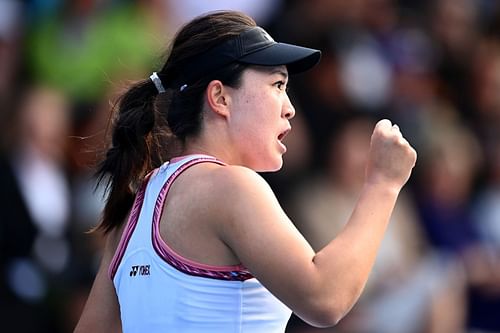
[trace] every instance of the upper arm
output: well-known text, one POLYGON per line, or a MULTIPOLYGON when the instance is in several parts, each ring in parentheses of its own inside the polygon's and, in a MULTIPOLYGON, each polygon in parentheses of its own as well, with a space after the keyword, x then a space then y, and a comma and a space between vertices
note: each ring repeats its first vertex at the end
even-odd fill
POLYGON ((79 333, 90 332, 94 333, 105 332, 121 332, 121 324, 119 306, 113 283, 108 276, 108 268, 111 262, 118 240, 118 231, 114 230, 108 235, 102 260, 87 301, 82 314, 74 332, 79 333))
POLYGON ((241 167, 232 167, 223 169, 224 175, 217 186, 217 195, 212 196, 222 204, 225 211, 221 217, 220 232, 224 241, 234 252, 239 259, 259 280, 265 286, 296 313, 305 315, 311 307, 309 302, 314 302, 312 295, 316 295, 316 290, 320 285, 317 280, 318 276, 313 260, 315 253, 309 244, 298 231, 282 209, 269 186, 259 175, 252 171, 241 167))

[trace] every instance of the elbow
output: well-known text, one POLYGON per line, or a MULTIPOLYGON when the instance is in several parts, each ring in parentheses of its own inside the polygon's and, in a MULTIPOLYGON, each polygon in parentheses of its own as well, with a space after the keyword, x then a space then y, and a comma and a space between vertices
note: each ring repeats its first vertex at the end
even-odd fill
POLYGON ((314 318, 311 318, 311 320, 306 320, 307 323, 317 328, 327 328, 332 327, 338 324, 339 321, 343 318, 343 314, 333 311, 324 311, 316 314, 314 318))
POLYGON ((312 326, 321 328, 330 327, 337 325, 339 321, 347 315, 359 297, 361 290, 357 289, 343 290, 343 292, 337 292, 333 295, 329 295, 326 293, 312 297, 304 312, 305 314, 302 319, 312 326))
POLYGON ((324 328, 331 327, 337 325, 340 320, 349 312, 351 306, 341 304, 344 302, 325 301, 327 302, 315 301, 308 308, 302 315, 298 313, 297 315, 303 320, 312 326, 320 328, 324 328))

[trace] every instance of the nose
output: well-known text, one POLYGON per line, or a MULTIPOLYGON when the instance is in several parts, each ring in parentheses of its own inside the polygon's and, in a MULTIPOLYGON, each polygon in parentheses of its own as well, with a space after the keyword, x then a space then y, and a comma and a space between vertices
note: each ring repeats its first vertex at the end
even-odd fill
POLYGON ((288 96, 289 95, 286 95, 286 99, 283 105, 283 115, 286 119, 290 120, 291 119, 295 116, 295 109, 290 100, 288 96))

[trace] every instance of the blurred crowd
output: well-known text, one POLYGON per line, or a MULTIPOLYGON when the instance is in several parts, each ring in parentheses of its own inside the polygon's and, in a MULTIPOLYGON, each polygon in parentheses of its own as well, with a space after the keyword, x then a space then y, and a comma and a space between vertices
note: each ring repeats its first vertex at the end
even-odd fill
POLYGON ((388 118, 398 125, 419 154, 412 178, 401 194, 376 263, 360 301, 335 329, 313 329, 294 316, 286 332, 395 333, 459 333, 500 332, 500 0, 219 0, 215 1, 177 0, 0 0, 0 312, 1 332, 71 332, 81 312, 99 262, 103 239, 90 231, 98 222, 104 199, 103 189, 97 188, 91 172, 106 145, 106 133, 113 102, 130 81, 145 78, 158 69, 173 34, 180 25, 198 14, 215 9, 236 9, 248 13, 277 40, 322 49, 322 62, 312 71, 291 78, 289 93, 297 110, 282 171, 264 175, 297 227, 317 251, 336 235, 348 218, 362 185, 371 132, 377 119, 388 118))

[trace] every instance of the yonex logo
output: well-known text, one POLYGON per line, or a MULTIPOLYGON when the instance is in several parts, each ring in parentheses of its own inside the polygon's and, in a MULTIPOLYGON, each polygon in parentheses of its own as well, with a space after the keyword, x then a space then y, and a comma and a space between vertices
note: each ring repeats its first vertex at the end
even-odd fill
POLYGON ((135 277, 138 273, 139 276, 149 276, 150 274, 150 265, 133 265, 135 266, 131 266, 131 270, 129 274, 131 277, 135 277))

